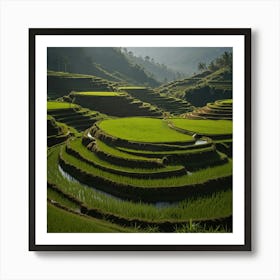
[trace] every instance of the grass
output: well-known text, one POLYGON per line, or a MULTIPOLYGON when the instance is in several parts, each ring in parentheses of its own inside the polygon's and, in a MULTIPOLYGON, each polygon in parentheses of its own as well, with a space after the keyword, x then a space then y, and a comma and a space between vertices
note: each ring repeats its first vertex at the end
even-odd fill
POLYGON ((215 101, 218 103, 216 104, 227 105, 232 105, 233 104, 233 100, 231 99, 223 99, 225 100, 221 100, 215 101))
POLYGON ((132 141, 143 142, 163 143, 166 142, 186 142, 195 140, 191 136, 183 134, 169 128, 167 124, 164 120, 160 119, 151 118, 135 117, 129 118, 123 118, 107 120, 101 121, 98 125, 104 132, 114 137, 132 141))
POLYGON ((186 119, 180 118, 182 119, 172 119, 171 122, 175 127, 189 131, 195 132, 200 134, 211 135, 228 134, 232 134, 232 121, 226 120, 196 120, 186 119))
POLYGON ((217 166, 199 170, 192 173, 192 175, 184 175, 177 177, 171 177, 163 179, 143 179, 133 178, 125 176, 114 174, 99 169, 85 162, 81 161, 73 156, 68 154, 65 150, 65 146, 64 145, 61 151, 61 156, 63 160, 72 165, 85 172, 90 174, 94 174, 94 176, 100 177, 113 182, 125 185, 147 188, 152 187, 177 187, 196 184, 202 183, 206 182, 211 179, 217 179, 221 177, 227 176, 232 174, 232 163, 230 160, 226 163, 222 165, 217 166))
POLYGON ((124 152, 123 152, 108 145, 98 139, 96 139, 96 144, 99 150, 104 152, 115 157, 121 158, 123 159, 127 159, 143 161, 149 161, 153 160, 151 158, 147 159, 146 157, 134 155, 124 152))
POLYGON ((175 227, 175 232, 178 233, 228 233, 232 231, 225 226, 212 226, 208 227, 205 225, 200 224, 202 223, 196 222, 192 222, 192 220, 191 219, 189 223, 179 227, 175 227))
POLYGON ((132 230, 127 230, 124 228, 105 221, 78 215, 60 208, 56 207, 49 203, 48 202, 47 215, 47 232, 60 232, 83 233, 93 232, 91 233, 122 232, 132 232, 132 230))
POLYGON ((107 97, 117 96, 121 95, 117 92, 75 92, 74 95, 85 96, 98 96, 107 97))
POLYGON ((99 158, 98 157, 94 152, 90 151, 81 143, 81 139, 73 139, 75 140, 70 140, 67 145, 73 150, 79 153, 81 155, 80 156, 96 165, 114 170, 121 171, 129 173, 130 172, 134 172, 139 173, 148 174, 152 172, 163 172, 168 171, 179 170, 183 167, 179 165, 175 166, 166 166, 159 168, 135 168, 123 167, 116 165, 110 163, 99 158))
POLYGON ((74 73, 65 72, 55 71, 48 70, 47 73, 48 76, 56 76, 60 77, 75 78, 96 78, 95 76, 91 75, 82 74, 74 73))
POLYGON ((134 86, 128 86, 126 87, 120 87, 117 89, 121 90, 125 90, 123 91, 128 90, 141 90, 148 89, 146 87, 134 86))
POLYGON ((153 221, 172 220, 183 220, 205 218, 211 218, 229 216, 232 212, 232 192, 229 190, 224 192, 220 192, 203 198, 187 200, 182 201, 175 205, 171 205, 164 208, 159 208, 153 205, 144 203, 135 203, 127 201, 122 201, 106 195, 97 191, 92 188, 82 185, 75 181, 70 181, 63 177, 58 168, 57 160, 59 147, 55 147, 49 151, 48 162, 48 181, 58 186, 63 191, 75 197, 89 207, 97 208, 112 213, 130 218, 139 218, 153 221))
POLYGON ((181 155, 181 156, 194 154, 208 152, 214 151, 214 147, 213 146, 201 148, 200 149, 199 144, 196 149, 189 149, 181 150, 183 149, 177 150, 175 149, 171 151, 156 151, 138 150, 132 149, 119 147, 118 149, 125 152, 138 155, 147 156, 153 155, 156 157, 160 158, 164 156, 173 155, 181 155))
POLYGON ((70 209, 76 210, 80 208, 79 205, 63 196, 61 194, 54 190, 48 187, 47 190, 47 195, 48 199, 50 199, 59 203, 69 208, 70 209))
POLYGON ((47 104, 47 110, 51 110, 64 109, 75 108, 79 108, 79 106, 75 104, 66 102, 50 101, 48 101, 47 104))

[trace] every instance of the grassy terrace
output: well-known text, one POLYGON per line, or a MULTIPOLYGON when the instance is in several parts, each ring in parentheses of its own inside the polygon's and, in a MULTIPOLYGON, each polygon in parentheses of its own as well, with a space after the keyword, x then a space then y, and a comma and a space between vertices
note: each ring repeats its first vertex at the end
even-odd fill
POLYGON ((135 90, 146 89, 146 87, 137 86, 139 87, 135 86, 129 86, 125 87, 120 87, 117 89, 121 90, 125 90, 123 91, 128 90, 135 90))
POLYGON ((228 134, 232 134, 232 121, 224 120, 195 120, 185 119, 181 118, 183 119, 172 119, 171 122, 174 126, 175 127, 185 130, 195 132, 201 134, 209 135, 228 134))
POLYGON ((232 213, 232 193, 230 190, 223 192, 219 192, 204 198, 196 199, 190 199, 182 201, 175 205, 171 205, 165 208, 158 208, 154 205, 143 203, 135 203, 127 201, 122 201, 98 192, 92 188, 80 185, 78 182, 70 181, 63 177, 58 168, 57 160, 60 147, 53 147, 48 154, 48 180, 49 182, 57 185, 62 191, 75 197, 89 207, 97 208, 109 213, 114 213, 118 215, 130 218, 137 218, 154 221, 171 220, 182 220, 200 218, 213 218, 227 216, 232 213))
MULTIPOLYGON (((112 171, 110 172, 119 171, 126 172, 129 177, 129 173, 137 172, 138 173, 142 174, 157 173, 164 172, 168 171, 181 170, 183 167, 179 165, 175 166, 163 166, 159 168, 135 168, 123 167, 116 165, 110 163, 110 162, 100 159, 95 153, 90 151, 81 143, 81 139, 74 139, 76 140, 72 140, 68 141, 67 146, 72 150, 79 154, 81 158, 85 159, 89 162, 90 162, 97 167, 101 168, 100 169, 104 168, 109 169, 112 171)), ((125 158, 131 156, 130 154, 119 152, 119 154, 123 154, 125 158)), ((135 156, 134 158, 140 158, 136 156, 135 156)), ((118 152, 118 150, 115 151, 118 152)))
POLYGON ((213 151, 215 150, 213 146, 205 147, 206 148, 201 148, 198 146, 197 145, 197 149, 176 150, 168 151, 156 151, 138 150, 120 147, 118 147, 119 150, 125 152, 137 155, 150 156, 154 155, 154 157, 158 157, 161 158, 165 156, 172 155, 187 155, 200 153, 213 151))
POLYGON ((126 159, 138 160, 142 160, 146 161, 149 159, 145 158, 146 157, 132 155, 121 151, 108 145, 101 141, 97 139, 96 142, 96 146, 97 144, 98 149, 110 155, 121 158, 126 159))
MULTIPOLYGON (((89 110, 78 105, 72 103, 64 102, 51 101, 47 103, 48 107, 48 113, 58 122, 73 128, 69 131, 74 133, 78 131, 80 132, 84 130, 92 125, 97 121, 101 119, 107 117, 99 112, 89 110)), ((50 116, 48 120, 50 121, 50 116)))
POLYGON ((120 96, 120 93, 116 92, 76 92, 74 93, 73 94, 73 95, 88 96, 100 96, 105 97, 120 96))
POLYGON ((83 74, 74 73, 64 72, 54 71, 48 70, 47 72, 48 76, 56 76, 61 77, 78 78, 96 78, 95 76, 83 74))
POLYGON ((225 100, 220 100, 216 101, 217 103, 218 104, 224 106, 231 106, 233 103, 232 99, 223 99, 225 100))
POLYGON ((167 122, 161 119, 134 117, 129 118, 125 118, 108 120, 103 121, 98 124, 99 128, 109 135, 119 138, 127 140, 139 142, 154 143, 179 142, 184 142, 193 141, 193 138, 191 136, 180 133, 169 128, 167 122))
POLYGON ((99 232, 97 233, 104 232, 133 232, 133 231, 113 224, 109 222, 87 217, 78 215, 60 208, 56 207, 49 203, 48 202, 47 219, 47 232, 73 232, 99 232), (59 219, 59 223, 57 222, 59 219))
POLYGON ((143 87, 120 87, 119 90, 123 90, 123 91, 128 93, 131 96, 140 100, 144 102, 147 102, 151 104, 156 106, 162 110, 169 113, 177 115, 185 113, 193 110, 193 106, 191 106, 191 104, 184 100, 159 94, 159 93, 149 88, 143 87))
POLYGON ((218 179, 219 177, 223 177, 228 176, 232 174, 232 163, 230 160, 225 164, 219 166, 211 167, 194 172, 190 175, 186 174, 178 177, 171 177, 163 179, 145 179, 131 178, 131 177, 113 174, 109 172, 101 170, 85 162, 81 161, 75 157, 69 154, 65 150, 65 146, 63 146, 60 155, 61 159, 68 164, 77 168, 81 171, 90 174, 94 174, 94 176, 113 182, 124 185, 145 188, 153 187, 157 188, 168 187, 176 187, 185 186, 189 185, 202 183, 206 182, 211 179, 218 179))
POLYGON ((189 113, 183 115, 185 116, 185 117, 190 119, 194 119, 223 120, 232 120, 232 109, 233 103, 232 99, 227 99, 223 100, 218 100, 214 102, 210 103, 207 103, 207 105, 203 107, 195 109, 195 110, 189 113))
POLYGON ((53 110, 64 109, 75 108, 79 108, 79 106, 75 104, 66 102, 50 101, 48 101, 47 104, 47 110, 53 110))

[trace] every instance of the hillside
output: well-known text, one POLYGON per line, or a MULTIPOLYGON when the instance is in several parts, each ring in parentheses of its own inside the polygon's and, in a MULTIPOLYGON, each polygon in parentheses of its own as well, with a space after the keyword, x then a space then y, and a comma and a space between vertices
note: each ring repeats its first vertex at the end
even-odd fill
POLYGON ((129 61, 130 61, 134 64, 141 65, 139 66, 143 67, 148 74, 153 77, 157 80, 161 82, 166 82, 178 79, 184 76, 184 74, 174 70, 164 64, 158 62, 148 56, 143 57, 135 55, 132 51, 128 51, 127 48, 121 48, 122 51, 129 61))
POLYGON ((174 48, 164 47, 153 47, 141 48, 134 47, 132 48, 128 48, 127 47, 128 51, 132 51, 135 55, 144 57, 148 56, 152 58, 157 61, 166 65, 170 68, 177 72, 178 71, 183 73, 189 76, 198 71, 197 67, 200 62, 209 63, 213 60, 222 55, 225 51, 230 52, 232 51, 232 48, 220 47, 178 47, 174 48))
POLYGON ((220 99, 228 99, 232 98, 232 82, 231 73, 226 69, 220 69, 214 72, 205 71, 201 74, 192 76, 192 77, 181 80, 174 81, 164 85, 160 86, 157 90, 159 93, 182 98, 194 105, 194 106, 199 107, 206 105, 209 102, 213 102, 220 99))
POLYGON ((199 107, 205 106, 207 103, 222 99, 232 99, 232 53, 225 52, 219 57, 209 63, 207 66, 206 63, 199 63, 198 66, 200 72, 199 74, 195 74, 188 78, 175 81, 162 85, 156 90, 158 93, 165 94, 171 96, 182 98, 194 105, 194 106, 199 107))
POLYGON ((51 71, 48 71, 47 76, 47 95, 49 100, 53 100, 68 94, 72 91, 78 90, 82 90, 89 91, 87 90, 104 91, 111 91, 115 85, 118 85, 118 83, 109 81, 95 76, 71 73, 51 71))
POLYGON ((48 49, 48 54, 47 64, 48 70, 58 71, 91 75, 106 79, 110 81, 119 82, 125 82, 140 85, 156 86, 160 84, 155 79, 151 77, 138 65, 134 65, 121 53, 120 49, 108 47, 106 48, 78 48, 52 47, 48 49))

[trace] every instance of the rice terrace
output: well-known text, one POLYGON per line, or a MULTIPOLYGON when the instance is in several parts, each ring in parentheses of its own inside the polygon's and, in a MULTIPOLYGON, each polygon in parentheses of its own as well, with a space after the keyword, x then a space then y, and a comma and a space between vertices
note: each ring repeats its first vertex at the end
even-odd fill
POLYGON ((182 48, 177 53, 176 48, 169 48, 170 57, 174 57, 174 63, 160 58, 160 48, 78 48, 52 47, 48 49, 47 96, 47 232, 87 232, 112 233, 122 232, 161 233, 165 232, 182 233, 217 233, 232 232, 232 139, 233 133, 232 110, 233 106, 232 93, 232 48, 205 48, 204 53, 196 52, 195 48, 182 48), (176 57, 185 62, 186 68, 176 68, 176 57), (158 57, 152 57, 153 51, 158 57), (188 65, 195 60, 195 65, 188 65))

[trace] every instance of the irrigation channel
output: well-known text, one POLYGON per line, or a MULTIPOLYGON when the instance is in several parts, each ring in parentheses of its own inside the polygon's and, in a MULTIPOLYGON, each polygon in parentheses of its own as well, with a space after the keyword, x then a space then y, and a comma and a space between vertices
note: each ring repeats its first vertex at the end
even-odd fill
MULTIPOLYGON (((74 182, 78 183, 84 187, 93 189, 98 193, 105 195, 105 196, 113 198, 120 201, 126 201, 118 197, 93 187, 86 184, 81 183, 81 182, 73 177, 68 173, 64 171, 60 165, 58 165, 58 168, 61 174, 64 178, 70 182, 74 182)), ((154 206, 158 208, 163 208, 171 206, 173 206, 179 203, 180 202, 157 201, 159 202, 151 203, 147 203, 154 206)), ((102 201, 103 200, 99 197, 95 197, 98 199, 102 201)), ((190 171, 189 173, 191 174, 190 171)))

